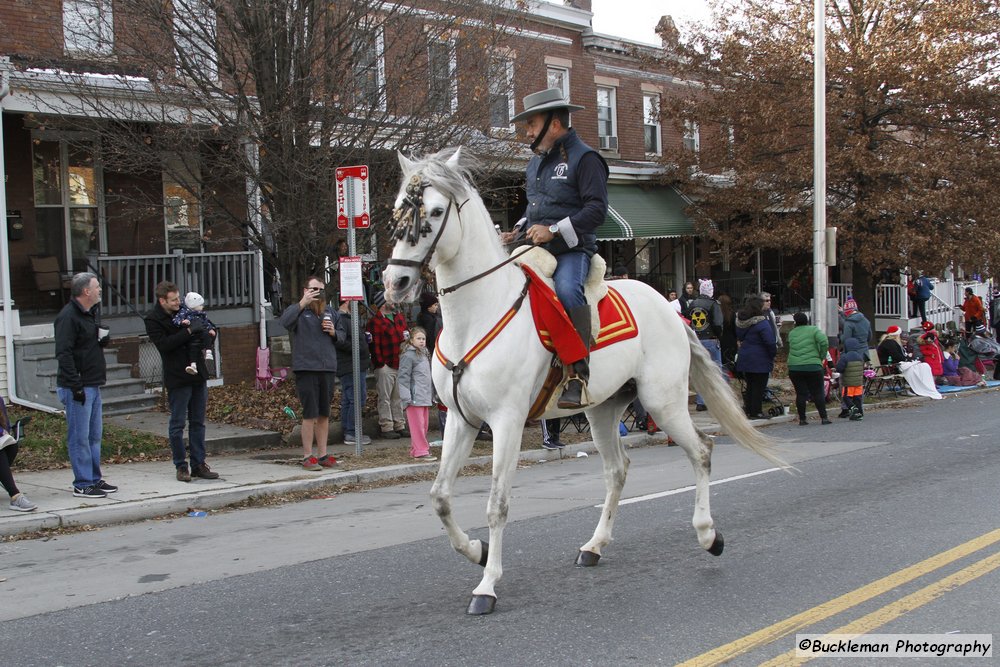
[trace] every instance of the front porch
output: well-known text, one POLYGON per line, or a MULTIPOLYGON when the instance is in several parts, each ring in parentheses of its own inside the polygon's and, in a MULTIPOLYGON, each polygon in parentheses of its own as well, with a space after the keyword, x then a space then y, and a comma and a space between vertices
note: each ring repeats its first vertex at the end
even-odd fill
MULTIPOLYGON (((974 293, 982 299, 984 305, 989 304, 990 284, 977 281, 939 280, 931 278, 934 288, 926 305, 927 319, 940 330, 960 331, 963 326, 963 312, 955 307, 963 304, 965 288, 972 288, 974 293)), ((906 331, 920 327, 920 317, 910 314, 910 301, 904 284, 879 284, 875 290, 875 309, 873 326, 876 331, 883 332, 890 326, 895 325, 906 331)), ((852 292, 852 285, 848 283, 830 283, 828 287, 828 296, 837 299, 841 306, 852 292)))

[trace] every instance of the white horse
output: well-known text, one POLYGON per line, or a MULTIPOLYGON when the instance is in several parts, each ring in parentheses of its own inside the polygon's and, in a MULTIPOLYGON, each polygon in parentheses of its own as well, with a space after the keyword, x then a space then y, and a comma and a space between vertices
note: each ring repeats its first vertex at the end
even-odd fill
MULTIPOLYGON (((629 461, 619 436, 619 419, 636 393, 648 412, 685 452, 695 472, 696 484, 693 524, 700 545, 714 555, 722 554, 724 541, 709 512, 709 476, 713 441, 693 425, 688 408, 689 378, 723 428, 746 447, 778 465, 786 466, 773 452, 773 442, 752 427, 707 351, 660 294, 639 281, 617 280, 613 286, 628 303, 636 321, 639 335, 591 353, 589 391, 593 404, 584 411, 603 464, 607 495, 594 535, 579 550, 576 565, 594 566, 609 543, 629 461)), ((434 385, 449 411, 439 471, 429 495, 455 550, 486 569, 474 592, 467 613, 488 614, 495 609, 497 584, 502 574, 503 533, 508 515, 510 491, 528 410, 541 389, 552 358, 539 341, 528 302, 530 295, 500 331, 457 375, 437 359, 432 360, 434 385), (472 540, 457 524, 451 510, 454 482, 470 452, 481 421, 487 422, 493 430, 492 486, 487 508, 490 541, 472 540)), ((459 151, 446 151, 415 161, 399 156, 405 179, 396 203, 395 245, 384 276, 386 300, 398 303, 413 301, 420 294, 423 270, 435 271, 444 326, 436 346, 449 361, 457 364, 509 313, 525 286, 525 274, 508 260, 486 209, 459 159, 459 151)), ((577 411, 550 409, 543 418, 566 417, 577 411)))

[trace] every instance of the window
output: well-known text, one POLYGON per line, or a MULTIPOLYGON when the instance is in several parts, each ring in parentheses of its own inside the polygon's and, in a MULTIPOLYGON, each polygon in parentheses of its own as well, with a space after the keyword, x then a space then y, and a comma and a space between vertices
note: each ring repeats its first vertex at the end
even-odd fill
POLYGON ((686 119, 684 124, 683 147, 687 150, 697 154, 700 150, 700 131, 697 123, 686 119))
POLYGON ((353 55, 353 71, 355 90, 355 105, 370 108, 386 109, 386 96, 384 88, 385 77, 384 64, 384 36, 382 27, 373 27, 360 30, 352 43, 353 55))
POLYGON ((96 56, 112 55, 114 44, 113 17, 111 0, 63 0, 63 19, 64 47, 66 52, 96 56))
POLYGON ((64 270, 75 272, 86 270, 88 256, 98 253, 102 247, 101 212, 99 207, 100 171, 96 164, 93 144, 87 141, 72 141, 37 133, 33 136, 32 171, 36 220, 36 249, 39 254, 57 256, 64 270))
POLYGON ((648 154, 660 155, 661 151, 660 108, 660 98, 658 94, 652 93, 643 94, 644 151, 648 154))
POLYGON ((562 90, 565 99, 570 99, 570 84, 569 69, 555 66, 547 66, 547 88, 558 88, 562 90))
POLYGON ((429 111, 433 113, 446 114, 456 112, 458 104, 457 95, 455 44, 452 39, 432 39, 428 45, 428 64, 430 83, 428 96, 429 106, 429 111))
POLYGON ((218 74, 216 47, 216 18, 210 0, 173 0, 174 11, 173 15, 175 54, 179 75, 191 78, 201 76, 213 81, 217 80, 218 74))
POLYGON ((510 129, 510 120, 514 114, 514 102, 512 93, 513 71, 513 64, 511 60, 505 57, 495 56, 490 60, 490 68, 488 73, 490 126, 494 128, 510 129))
POLYGON ((727 122, 722 124, 721 127, 722 138, 726 151, 726 155, 727 159, 732 160, 735 158, 735 134, 733 125, 727 122))
POLYGON ((618 151, 618 142, 616 129, 616 92, 614 87, 597 87, 597 106, 599 149, 618 151))
POLYGON ((164 208, 167 252, 171 253, 177 250, 192 253, 199 253, 202 249, 202 233, 200 171, 194 156, 168 157, 164 160, 163 177, 164 208))

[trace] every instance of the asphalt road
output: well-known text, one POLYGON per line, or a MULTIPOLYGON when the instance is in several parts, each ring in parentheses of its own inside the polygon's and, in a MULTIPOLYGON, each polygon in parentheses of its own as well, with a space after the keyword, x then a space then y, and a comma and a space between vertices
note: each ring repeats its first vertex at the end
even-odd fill
MULTIPOLYGON (((870 411, 862 423, 770 427, 768 432, 787 441, 786 454, 800 472, 787 475, 720 438, 714 460, 712 514, 726 538, 726 553, 716 559, 699 548, 691 525, 691 472, 679 448, 653 447, 631 450, 632 465, 614 538, 596 569, 573 568, 576 550, 593 532, 604 491, 597 457, 546 463, 519 471, 505 540, 504 571, 496 614, 470 618, 463 613, 482 571, 452 551, 427 500, 427 482, 277 507, 130 525, 51 539, 0 544, 0 665, 601 665, 708 664, 793 664, 796 632, 969 633, 1000 635, 1000 503, 999 498, 1000 394, 991 391, 895 410, 870 411)), ((475 535, 484 537, 486 478, 461 479, 455 517, 475 535)), ((891 660, 839 659, 846 664, 899 664, 891 660)))

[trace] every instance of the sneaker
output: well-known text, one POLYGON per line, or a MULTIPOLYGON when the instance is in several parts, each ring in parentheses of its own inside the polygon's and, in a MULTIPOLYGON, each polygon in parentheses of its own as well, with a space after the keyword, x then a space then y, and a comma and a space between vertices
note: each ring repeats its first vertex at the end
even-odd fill
POLYGON ((409 430, 405 428, 396 431, 399 435, 399 436, 403 438, 407 438, 411 437, 411 434, 409 430))
POLYGON ((84 488, 78 488, 74 487, 73 494, 74 496, 88 498, 107 498, 107 493, 92 485, 84 488))
POLYGON ((850 410, 844 409, 843 409, 838 416, 838 418, 847 418, 851 416, 851 414, 850 410))
POLYGON ((205 361, 214 361, 214 353, 212 349, 206 349, 204 352, 204 357, 205 361))
POLYGON ((102 479, 97 483, 96 487, 107 494, 114 493, 118 491, 118 487, 108 483, 102 479))
POLYGON ((33 511, 37 509, 37 505, 33 503, 22 493, 17 493, 11 500, 9 507, 12 511, 27 512, 33 511))
POLYGON ((323 468, 319 464, 317 457, 305 457, 302 461, 302 465, 303 469, 310 471, 321 471, 323 468))
POLYGON ((426 455, 412 457, 415 461, 424 462, 433 462, 437 460, 437 457, 429 454, 424 454, 426 455))
POLYGON ((849 420, 852 421, 862 421, 863 419, 863 414, 859 413, 850 416, 849 420))
POLYGON ((321 467, 328 468, 339 466, 339 463, 335 457, 331 455, 326 455, 318 459, 318 463, 321 467))
POLYGON ((700 412, 705 411, 709 408, 704 404, 697 404, 696 407, 696 411, 700 412))
POLYGON ((195 363, 191 363, 184 369, 187 374, 194 375, 198 375, 198 371, 197 367, 195 363))
MULTIPOLYGON (((351 434, 346 434, 344 437, 345 444, 357 444, 358 440, 356 436, 351 434)), ((360 441, 360 444, 365 445, 369 445, 372 441, 370 437, 366 435, 362 434, 360 441)))
POLYGON ((827 425, 832 424, 832 421, 824 418, 821 422, 822 425, 827 425))
POLYGON ((542 448, 548 450, 552 451, 562 449, 564 446, 564 444, 558 441, 553 442, 543 441, 542 448))
POLYGON ((212 471, 206 463, 203 463, 192 466, 191 476, 206 479, 219 479, 219 474, 212 471))
POLYGON ((187 464, 182 465, 177 467, 176 472, 176 477, 177 481, 186 482, 190 482, 192 478, 189 468, 187 464))
POLYGON ((400 439, 401 437, 400 433, 395 431, 381 431, 381 438, 393 440, 396 439, 400 439))
POLYGON ((806 426, 809 424, 808 423, 807 419, 799 419, 799 422, 798 422, 800 426, 806 426))

